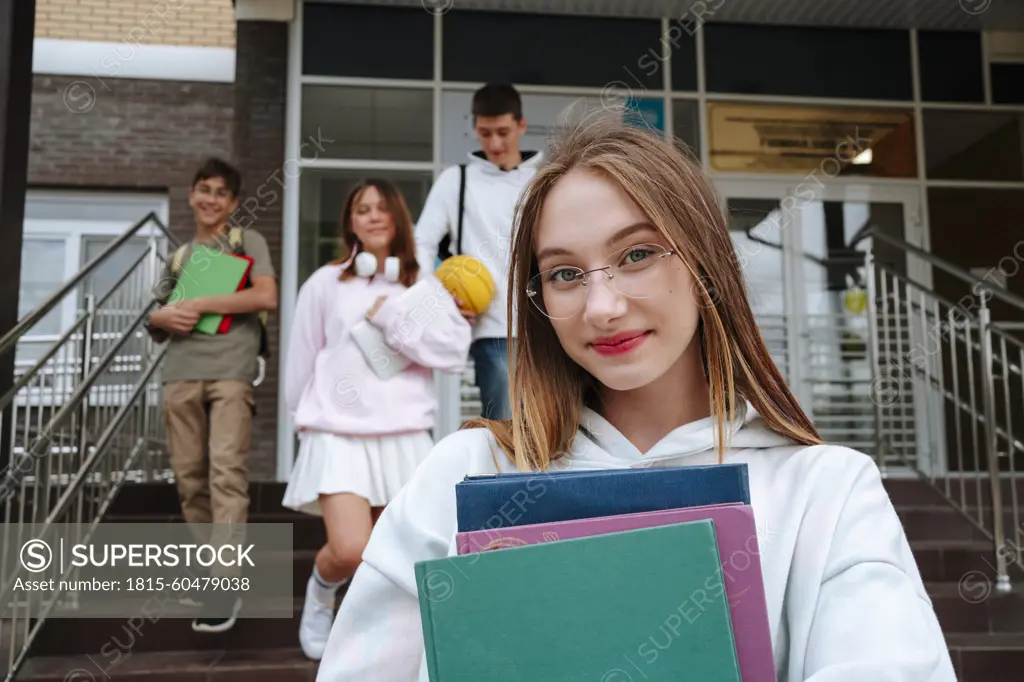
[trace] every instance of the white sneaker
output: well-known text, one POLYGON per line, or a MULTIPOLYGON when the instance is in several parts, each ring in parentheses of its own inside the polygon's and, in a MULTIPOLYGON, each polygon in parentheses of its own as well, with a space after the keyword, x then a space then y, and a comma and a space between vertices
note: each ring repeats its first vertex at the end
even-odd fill
POLYGON ((307 657, 313 660, 321 660, 329 638, 334 618, 334 600, 326 604, 318 595, 319 590, 315 577, 311 576, 308 581, 305 600, 300 623, 299 638, 302 650, 307 657))
POLYGON ((237 617, 242 607, 242 601, 240 597, 234 599, 231 616, 215 617, 204 616, 194 619, 192 623, 192 628, 194 632, 211 633, 220 633, 225 632, 231 629, 237 621, 237 617))

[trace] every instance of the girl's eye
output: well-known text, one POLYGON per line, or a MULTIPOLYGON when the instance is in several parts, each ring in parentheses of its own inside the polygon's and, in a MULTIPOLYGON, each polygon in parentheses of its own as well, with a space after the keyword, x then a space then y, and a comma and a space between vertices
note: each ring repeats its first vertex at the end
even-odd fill
POLYGON ((550 272, 548 276, 549 281, 553 281, 557 283, 568 283, 574 281, 579 277, 579 272, 572 269, 565 268, 561 269, 557 269, 550 272))
POLYGON ((625 264, 630 264, 637 263, 642 261, 652 254, 652 250, 647 247, 636 247, 627 251, 624 257, 625 264))

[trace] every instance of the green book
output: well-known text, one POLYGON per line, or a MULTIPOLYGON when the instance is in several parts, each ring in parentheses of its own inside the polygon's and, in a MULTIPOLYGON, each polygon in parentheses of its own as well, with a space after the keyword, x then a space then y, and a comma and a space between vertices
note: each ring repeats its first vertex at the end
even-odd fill
MULTIPOLYGON (((240 289, 248 274, 253 260, 223 250, 197 244, 183 264, 175 287, 169 299, 169 303, 176 301, 234 293, 240 289)), ((210 335, 217 334, 223 325, 227 331, 223 314, 203 314, 193 329, 198 332, 210 335)))
POLYGON ((415 565, 429 679, 433 682, 588 682, 667 681, 741 682, 714 523, 708 519, 424 561, 415 565))

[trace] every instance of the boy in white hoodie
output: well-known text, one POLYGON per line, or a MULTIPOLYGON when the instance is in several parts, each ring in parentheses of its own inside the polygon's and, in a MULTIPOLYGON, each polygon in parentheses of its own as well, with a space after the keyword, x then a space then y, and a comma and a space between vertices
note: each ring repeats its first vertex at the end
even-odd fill
MULTIPOLYGON (((824 444, 776 369, 753 320, 739 264, 711 186, 701 169, 663 141, 644 132, 601 123, 573 129, 527 189, 515 238, 510 286, 518 304, 515 321, 519 336, 512 374, 513 414, 511 421, 474 423, 440 441, 380 520, 336 620, 318 674, 318 682, 428 682, 414 563, 457 554, 454 485, 470 473, 747 463, 778 682, 954 682, 955 676, 944 639, 901 525, 871 458, 847 448, 824 444)), ((516 679, 512 672, 496 668, 488 682, 516 679)))
POLYGON ((482 149, 468 154, 463 192, 460 166, 452 166, 442 172, 432 187, 415 228, 417 259, 423 272, 433 272, 441 243, 447 235, 451 253, 473 256, 487 268, 495 283, 495 294, 489 307, 479 316, 461 306, 463 313, 473 326, 473 342, 470 349, 476 382, 481 394, 482 416, 491 419, 508 419, 511 413, 508 386, 507 280, 512 227, 516 201, 535 173, 543 156, 538 151, 520 151, 520 140, 527 126, 518 92, 510 85, 488 84, 474 94, 472 108, 474 130, 482 149), (463 197, 460 222, 460 193, 463 197))

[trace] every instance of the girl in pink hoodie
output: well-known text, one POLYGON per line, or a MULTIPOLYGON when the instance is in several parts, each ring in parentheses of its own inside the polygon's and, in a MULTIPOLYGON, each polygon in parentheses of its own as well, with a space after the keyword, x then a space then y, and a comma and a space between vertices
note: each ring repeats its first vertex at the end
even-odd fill
POLYGON ((467 359, 472 330, 447 291, 431 273, 421 272, 416 260, 410 212, 400 192, 387 180, 369 179, 356 185, 348 195, 341 221, 342 258, 318 269, 301 287, 292 324, 284 380, 287 404, 300 440, 299 452, 283 500, 283 506, 323 517, 328 541, 317 555, 300 624, 300 642, 306 656, 319 661, 331 629, 336 591, 353 576, 378 515, 408 480, 431 449, 436 405, 433 370, 460 373, 467 359))

